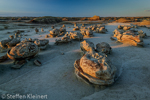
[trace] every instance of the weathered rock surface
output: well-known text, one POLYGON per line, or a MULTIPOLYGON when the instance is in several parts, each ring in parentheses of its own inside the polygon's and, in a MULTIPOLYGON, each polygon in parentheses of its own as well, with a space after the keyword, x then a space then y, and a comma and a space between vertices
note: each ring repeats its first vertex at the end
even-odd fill
POLYGON ((69 36, 71 40, 72 39, 75 40, 79 40, 79 41, 83 39, 83 35, 81 33, 77 32, 70 32, 70 34, 65 34, 65 36, 69 36))
POLYGON ((114 37, 117 37, 117 35, 122 34, 123 34, 124 31, 122 30, 116 29, 113 31, 114 37))
POLYGON ((107 54, 109 54, 111 52, 111 48, 109 44, 105 42, 101 42, 103 43, 98 43, 96 46, 96 50, 97 52, 101 52, 107 54))
POLYGON ((132 27, 128 26, 125 26, 124 25, 123 30, 128 30, 132 27))
POLYGON ((93 31, 91 30, 86 29, 82 29, 81 32, 82 35, 86 37, 92 37, 93 35, 93 31))
POLYGON ((74 29, 73 27, 73 31, 75 31, 80 30, 80 29, 77 25, 74 29))
POLYGON ((144 44, 142 38, 141 39, 139 35, 126 34, 125 33, 117 35, 117 40, 120 42, 128 44, 135 46, 143 46, 144 44))
POLYGON ((11 41, 13 40, 11 39, 5 39, 7 40, 3 40, 0 42, 0 46, 3 48, 8 48, 6 44, 10 42, 11 41))
POLYGON ((116 68, 116 67, 112 65, 111 61, 109 60, 105 54, 101 53, 92 52, 88 52, 80 59, 75 61, 74 65, 75 69, 75 73, 77 77, 85 81, 86 82, 91 83, 97 85, 109 85, 114 83, 115 74, 117 69, 116 68))
POLYGON ((60 32, 60 30, 58 29, 52 29, 54 30, 50 31, 50 37, 54 37, 59 36, 60 32))
POLYGON ((5 55, 0 57, 0 63, 5 61, 9 58, 8 57, 6 53, 5 55))
POLYGON ((14 65, 10 67, 16 69, 20 69, 21 67, 27 63, 28 62, 24 59, 20 60, 15 61, 14 65))
POLYGON ((123 29, 123 26, 119 25, 118 24, 118 29, 123 29))
POLYGON ((42 50, 46 49, 47 45, 48 47, 49 40, 45 39, 41 39, 41 40, 38 39, 33 42, 42 50))
POLYGON ((16 44, 20 43, 20 40, 16 38, 13 39, 9 42, 6 44, 8 48, 10 48, 16 46, 16 44))
POLYGON ((80 43, 80 48, 82 52, 83 56, 86 52, 92 51, 95 51, 95 48, 93 43, 89 41, 84 40, 84 41, 80 43))
POLYGON ((39 49, 37 45, 31 42, 27 42, 23 43, 22 42, 18 44, 14 47, 12 47, 12 49, 7 52, 7 56, 11 59, 15 60, 20 59, 18 60, 22 59, 34 57, 39 51, 39 49))
POLYGON ((57 45, 61 43, 66 43, 71 42, 71 40, 69 36, 63 36, 63 37, 55 40, 55 44, 57 45))
POLYGON ((38 60, 34 60, 34 64, 37 66, 41 66, 42 63, 38 60))
POLYGON ((60 32, 59 35, 64 35, 66 32, 66 28, 60 28, 60 32))
POLYGON ((139 31, 138 32, 139 36, 143 38, 147 36, 146 33, 145 33, 141 30, 139 31))

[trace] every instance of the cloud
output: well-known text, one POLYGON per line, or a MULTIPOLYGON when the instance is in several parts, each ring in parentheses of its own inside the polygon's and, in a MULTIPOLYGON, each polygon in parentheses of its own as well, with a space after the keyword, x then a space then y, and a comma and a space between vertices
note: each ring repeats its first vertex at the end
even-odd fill
POLYGON ((150 10, 145 10, 145 12, 150 12, 150 10))

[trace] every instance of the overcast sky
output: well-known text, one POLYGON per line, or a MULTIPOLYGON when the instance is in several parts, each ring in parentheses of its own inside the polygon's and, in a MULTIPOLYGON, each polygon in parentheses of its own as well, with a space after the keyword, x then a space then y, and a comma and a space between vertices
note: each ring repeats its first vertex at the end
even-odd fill
POLYGON ((125 16, 150 16, 150 0, 0 0, 0 16, 49 16, 68 17, 90 17, 96 15, 103 17, 116 16, 116 17, 125 16))

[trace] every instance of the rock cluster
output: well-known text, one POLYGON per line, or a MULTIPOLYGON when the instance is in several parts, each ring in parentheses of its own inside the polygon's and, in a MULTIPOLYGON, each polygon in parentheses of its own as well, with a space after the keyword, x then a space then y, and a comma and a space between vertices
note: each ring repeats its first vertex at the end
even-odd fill
POLYGON ((49 36, 52 37, 57 37, 65 34, 66 32, 66 28, 62 27, 59 29, 55 29, 51 30, 49 35, 46 36, 47 39, 49 36))
POLYGON ((80 27, 79 26, 75 26, 77 27, 73 28, 73 32, 74 31, 80 30, 80 27))
POLYGON ((3 40, 0 42, 0 47, 5 48, 5 49, 13 47, 17 44, 20 43, 20 39, 14 38, 13 39, 9 39, 3 40))
POLYGON ((107 31, 108 30, 104 28, 106 27, 101 27, 96 29, 96 33, 106 33, 107 31))
POLYGON ((58 29, 53 29, 54 30, 51 30, 49 35, 51 36, 49 37, 54 37, 59 36, 60 30, 58 29))
POLYGON ((81 32, 81 34, 85 37, 92 37, 93 35, 93 31, 91 30, 86 29, 82 29, 81 32))
POLYGON ((77 32, 71 32, 68 34, 69 33, 65 34, 65 36, 69 36, 71 38, 69 39, 75 40, 79 40, 79 41, 83 39, 83 35, 81 33, 77 32))
POLYGON ((107 52, 103 53, 103 50, 101 49, 105 48, 105 49, 107 48, 111 50, 109 44, 103 42, 98 44, 95 50, 94 45, 92 42, 88 41, 84 41, 80 43, 80 47, 82 52, 84 52, 84 54, 81 58, 81 59, 76 60, 74 64, 75 69, 75 73, 78 78, 88 83, 90 83, 96 85, 109 85, 114 83, 115 79, 116 67, 112 65, 111 61, 110 61, 105 53, 109 53, 108 52, 106 49, 107 52))
POLYGON ((71 42, 71 40, 69 36, 63 36, 63 37, 55 40, 55 44, 57 45, 61 43, 66 43, 71 42))
POLYGON ((114 36, 115 37, 117 38, 117 42, 118 40, 119 42, 129 44, 135 46, 143 46, 144 45, 143 40, 142 38, 146 37, 146 33, 145 33, 141 30, 140 32, 139 30, 137 34, 137 31, 134 29, 128 30, 133 27, 135 26, 123 26, 125 27, 121 26, 118 26, 118 29, 115 29, 113 33, 113 37, 111 37, 111 40, 114 36), (124 28, 119 28, 122 27, 124 28))
POLYGON ((103 42, 96 44, 96 49, 93 43, 89 41, 84 40, 84 41, 80 43, 80 48, 82 52, 82 56, 83 55, 87 52, 92 51, 98 52, 99 54, 99 52, 107 54, 110 54, 111 52, 111 48, 109 44, 105 42, 103 42))

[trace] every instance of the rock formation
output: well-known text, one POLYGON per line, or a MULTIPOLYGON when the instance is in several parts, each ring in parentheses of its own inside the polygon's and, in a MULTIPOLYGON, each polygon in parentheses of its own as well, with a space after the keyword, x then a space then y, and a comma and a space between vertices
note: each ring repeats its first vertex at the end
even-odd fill
POLYGON ((105 42, 101 42, 103 43, 98 43, 96 46, 96 50, 97 52, 101 52, 107 54, 109 54, 111 52, 111 48, 109 44, 105 42))
POLYGON ((93 35, 93 31, 86 29, 82 29, 81 32, 82 35, 86 37, 92 37, 93 35))
POLYGON ((115 66, 113 66, 111 62, 107 57, 105 54, 101 53, 92 52, 88 52, 80 59, 75 61, 74 65, 75 69, 75 73, 78 78, 88 83, 90 83, 96 85, 109 85, 113 84, 115 80, 114 81, 116 70, 117 70, 115 66))
POLYGON ((43 39, 39 40, 39 39, 35 40, 34 42, 40 49, 41 50, 47 49, 45 48, 48 46, 49 40, 43 39))
POLYGON ((26 42, 24 43, 22 42, 18 44, 14 47, 12 47, 12 49, 7 52, 7 56, 11 59, 16 60, 24 59, 34 57, 39 51, 39 49, 37 45, 31 42, 26 42))
POLYGON ((49 33, 50 37, 54 37, 59 36, 60 32, 60 30, 58 29, 52 29, 54 30, 50 31, 50 35, 49 33))
POLYGON ((99 27, 101 28, 97 28, 96 31, 98 33, 106 33, 107 31, 108 30, 104 28, 106 27, 99 27))
POLYGON ((69 36, 63 36, 63 37, 55 40, 55 44, 57 45, 61 43, 66 43, 71 42, 71 40, 69 36))
POLYGON ((141 30, 139 31, 138 32, 139 36, 143 38, 147 36, 146 33, 145 33, 141 30))
POLYGON ((95 51, 95 48, 93 43, 89 41, 84 40, 84 41, 80 43, 80 47, 82 55, 83 55, 87 52, 91 51, 95 51))
POLYGON ((71 38, 69 39, 75 40, 79 40, 79 41, 83 39, 83 35, 81 33, 77 32, 70 32, 70 34, 65 34, 65 36, 69 36, 71 38))

